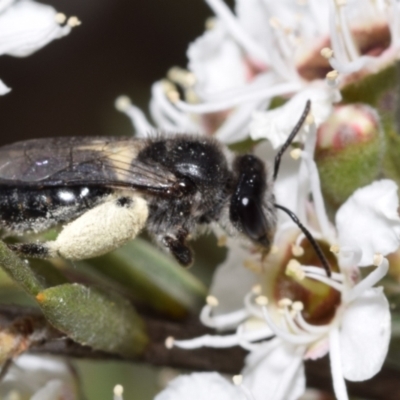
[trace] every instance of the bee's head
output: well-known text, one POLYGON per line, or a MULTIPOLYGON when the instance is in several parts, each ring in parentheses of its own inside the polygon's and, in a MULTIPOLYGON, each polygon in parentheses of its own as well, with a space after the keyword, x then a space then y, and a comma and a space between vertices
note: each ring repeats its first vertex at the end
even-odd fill
POLYGON ((230 203, 230 220, 236 228, 254 242, 268 249, 271 247, 273 237, 276 225, 276 214, 274 204, 274 197, 272 191, 272 185, 267 182, 267 176, 265 164, 258 158, 252 155, 245 155, 236 157, 233 167, 236 175, 236 185, 230 203))

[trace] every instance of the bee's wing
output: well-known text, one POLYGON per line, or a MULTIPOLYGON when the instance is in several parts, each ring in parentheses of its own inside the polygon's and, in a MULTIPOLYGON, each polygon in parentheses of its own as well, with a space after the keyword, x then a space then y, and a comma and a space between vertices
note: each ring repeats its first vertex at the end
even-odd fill
POLYGON ((157 164, 153 165, 138 161, 136 156, 146 143, 141 140, 111 137, 64 137, 48 139, 36 139, 12 144, 0 148, 0 183, 16 185, 32 185, 44 187, 61 185, 65 186, 78 185, 93 185, 98 184, 117 187, 130 187, 160 191, 170 189, 177 181, 176 175, 157 164))

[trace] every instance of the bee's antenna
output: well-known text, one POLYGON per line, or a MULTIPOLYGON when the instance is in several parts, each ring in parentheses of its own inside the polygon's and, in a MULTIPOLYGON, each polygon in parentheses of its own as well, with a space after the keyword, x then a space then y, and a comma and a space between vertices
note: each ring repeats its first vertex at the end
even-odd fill
POLYGON ((277 204, 274 204, 275 207, 285 212, 293 221, 297 225, 307 238, 313 247, 318 257, 322 263, 322 265, 328 277, 331 277, 331 269, 330 265, 321 248, 312 235, 307 229, 299 220, 297 216, 291 211, 285 207, 277 204))
POLYGON ((274 166, 273 180, 275 181, 277 177, 282 156, 285 151, 291 143, 292 142, 294 138, 300 130, 304 122, 307 117, 311 107, 311 101, 307 100, 305 108, 299 120, 288 137, 286 141, 278 152, 275 157, 274 166))

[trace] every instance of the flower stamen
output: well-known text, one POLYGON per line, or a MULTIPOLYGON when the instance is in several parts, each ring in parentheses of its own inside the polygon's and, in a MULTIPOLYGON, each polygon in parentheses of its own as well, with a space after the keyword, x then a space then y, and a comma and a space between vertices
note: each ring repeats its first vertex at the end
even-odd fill
POLYGON ((302 281, 305 277, 305 273, 302 268, 300 263, 296 260, 295 259, 291 259, 287 265, 286 268, 285 273, 286 275, 295 279, 299 281, 302 281))

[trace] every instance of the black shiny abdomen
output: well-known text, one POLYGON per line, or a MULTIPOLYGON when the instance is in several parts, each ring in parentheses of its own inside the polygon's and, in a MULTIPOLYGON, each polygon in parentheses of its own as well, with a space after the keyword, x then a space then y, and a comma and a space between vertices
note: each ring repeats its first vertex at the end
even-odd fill
POLYGON ((101 203, 103 198, 111 192, 110 189, 102 187, 87 187, 83 186, 75 187, 61 187, 39 188, 4 185, 0 184, 0 229, 4 227, 8 231, 19 233, 23 233, 29 231, 40 232, 60 223, 69 222, 97 204, 101 203))

